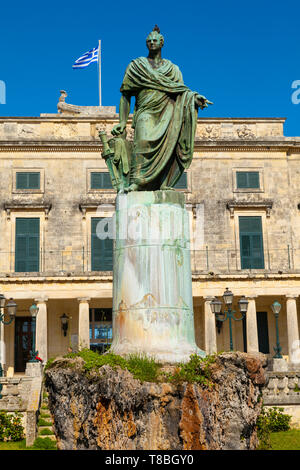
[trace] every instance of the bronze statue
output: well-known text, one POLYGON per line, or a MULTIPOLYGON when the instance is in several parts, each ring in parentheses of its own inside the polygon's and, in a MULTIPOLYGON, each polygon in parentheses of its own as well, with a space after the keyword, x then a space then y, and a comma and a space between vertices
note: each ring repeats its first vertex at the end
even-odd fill
MULTIPOLYGON (((113 138, 107 144, 105 154, 108 162, 114 161, 114 175, 118 174, 119 182, 114 184, 117 190, 126 192, 139 190, 147 191, 172 189, 185 169, 190 166, 193 155, 195 131, 197 122, 198 108, 204 109, 207 105, 212 103, 203 96, 190 90, 184 83, 179 68, 170 61, 161 57, 161 50, 164 43, 164 39, 156 25, 152 32, 148 35, 146 42, 149 52, 148 57, 141 57, 134 60, 127 67, 121 88, 121 97, 119 113, 119 124, 115 125, 112 131, 113 138), (132 123, 134 130, 134 139, 132 148, 125 144, 126 138, 124 134, 130 110, 131 96, 135 96, 135 106, 132 123), (120 164, 124 159, 128 162, 129 172, 125 175, 124 168, 120 164), (115 159, 113 146, 119 148, 119 156, 115 159)), ((102 134, 101 139, 106 139, 102 134)))

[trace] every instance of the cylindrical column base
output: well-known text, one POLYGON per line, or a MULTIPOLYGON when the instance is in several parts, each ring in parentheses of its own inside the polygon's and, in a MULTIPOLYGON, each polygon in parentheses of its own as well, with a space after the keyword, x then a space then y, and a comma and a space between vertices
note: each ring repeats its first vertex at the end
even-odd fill
POLYGON ((195 339, 192 295, 192 282, 190 260, 190 247, 188 214, 184 207, 184 194, 176 191, 149 191, 145 192, 133 192, 126 195, 118 195, 116 205, 116 233, 114 251, 113 314, 113 341, 110 351, 122 355, 137 353, 154 357, 161 362, 171 363, 188 361, 191 354, 206 355, 196 346, 195 339))

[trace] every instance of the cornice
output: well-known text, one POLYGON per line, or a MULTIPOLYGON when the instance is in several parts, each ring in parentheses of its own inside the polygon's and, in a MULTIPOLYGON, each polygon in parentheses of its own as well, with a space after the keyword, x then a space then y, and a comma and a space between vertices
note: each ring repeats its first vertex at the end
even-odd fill
MULTIPOLYGON (((85 122, 114 121, 119 118, 119 113, 111 114, 107 113, 96 115, 85 115, 75 116, 57 113, 53 114, 46 114, 46 113, 39 116, 0 116, 0 123, 5 122, 51 122, 70 121, 85 122)), ((247 122, 248 124, 253 123, 285 123, 287 117, 208 117, 204 118, 202 117, 197 119, 197 124, 214 123, 230 122, 237 123, 247 122)), ((132 113, 129 116, 128 122, 132 121, 132 113)))
MULTIPOLYGON (((218 151, 229 152, 233 151, 246 152, 283 152, 281 151, 297 153, 300 153, 300 140, 293 141, 284 139, 268 141, 266 140, 245 141, 235 140, 217 140, 213 141, 196 139, 194 145, 194 151, 199 152, 214 152, 218 151)), ((102 144, 93 139, 84 141, 80 140, 75 141, 71 140, 48 141, 36 140, 24 141, 26 140, 14 141, 6 140, 0 142, 0 152, 85 152, 99 152, 102 148, 102 144)))

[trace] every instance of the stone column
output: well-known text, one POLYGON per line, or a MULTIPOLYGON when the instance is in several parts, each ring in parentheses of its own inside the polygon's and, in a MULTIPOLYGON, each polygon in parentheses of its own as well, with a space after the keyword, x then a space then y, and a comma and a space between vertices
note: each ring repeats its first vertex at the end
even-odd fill
POLYGON ((255 352, 259 352, 258 339, 257 321, 256 312, 256 305, 255 301, 256 295, 247 297, 249 302, 246 317, 246 323, 247 345, 247 353, 255 352))
POLYGON ((36 317, 36 350, 44 363, 48 360, 48 355, 47 332, 47 302, 48 298, 44 297, 35 299, 36 304, 39 309, 38 313, 36 317))
POLYGON ((215 315, 212 313, 210 303, 213 299, 213 297, 204 297, 204 315, 205 329, 204 327, 205 335, 205 352, 208 354, 213 354, 217 352, 216 328, 215 319, 215 315))
POLYGON ((78 298, 79 303, 79 307, 78 330, 78 346, 79 350, 90 347, 89 326, 89 304, 90 298, 84 297, 80 298, 78 298))
POLYGON ((292 353, 295 348, 299 347, 299 332, 298 328, 297 307, 297 295, 286 295, 286 303, 287 325, 288 347, 289 361, 292 362, 292 353))

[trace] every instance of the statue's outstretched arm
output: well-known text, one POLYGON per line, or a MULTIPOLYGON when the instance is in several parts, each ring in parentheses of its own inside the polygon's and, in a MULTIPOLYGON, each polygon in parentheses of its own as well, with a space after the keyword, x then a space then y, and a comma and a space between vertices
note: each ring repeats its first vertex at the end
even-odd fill
POLYGON ((119 109, 119 124, 115 125, 110 133, 115 136, 122 134, 124 131, 126 126, 130 111, 131 95, 127 93, 122 93, 119 109))

